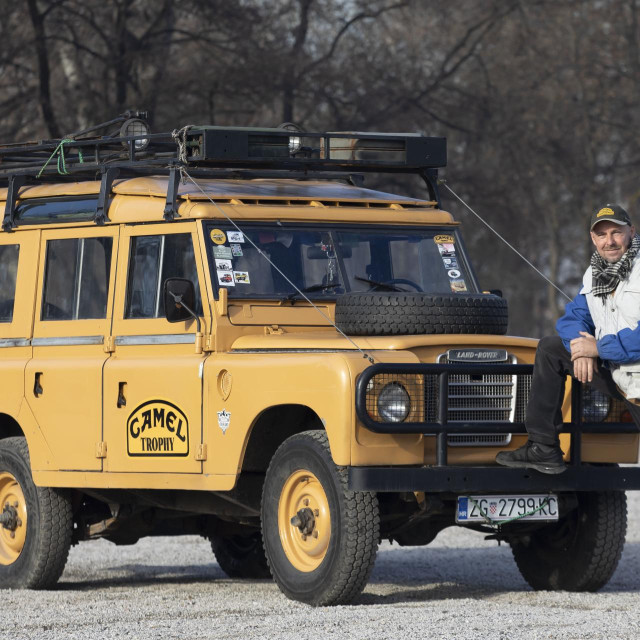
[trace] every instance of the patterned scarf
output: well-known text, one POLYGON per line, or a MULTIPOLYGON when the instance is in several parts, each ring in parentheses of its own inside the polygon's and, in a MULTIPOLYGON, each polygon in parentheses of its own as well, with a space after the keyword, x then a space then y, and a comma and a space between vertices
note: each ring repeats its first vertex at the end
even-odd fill
POLYGON ((592 276, 592 292, 594 296, 599 296, 603 297, 615 291, 620 281, 625 279, 631 271, 635 257, 640 249, 640 235, 635 235, 632 240, 630 246, 617 263, 609 263, 596 252, 594 252, 591 258, 592 276))

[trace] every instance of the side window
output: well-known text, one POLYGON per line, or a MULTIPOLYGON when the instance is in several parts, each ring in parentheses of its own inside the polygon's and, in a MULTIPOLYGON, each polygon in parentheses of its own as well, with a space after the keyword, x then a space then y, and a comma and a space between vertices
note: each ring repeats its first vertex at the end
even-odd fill
POLYGON ((12 321, 14 304, 19 250, 19 245, 4 245, 0 247, 0 323, 9 323, 12 321))
POLYGON ((125 315, 126 319, 164 317, 165 313, 162 292, 162 285, 167 278, 176 277, 189 279, 194 283, 196 294, 196 314, 202 314, 202 310, 194 251, 191 234, 177 234, 133 237, 131 243, 125 315))
POLYGON ((106 317, 112 247, 112 237, 63 239, 48 241, 47 246, 42 310, 41 320, 101 319, 106 317))

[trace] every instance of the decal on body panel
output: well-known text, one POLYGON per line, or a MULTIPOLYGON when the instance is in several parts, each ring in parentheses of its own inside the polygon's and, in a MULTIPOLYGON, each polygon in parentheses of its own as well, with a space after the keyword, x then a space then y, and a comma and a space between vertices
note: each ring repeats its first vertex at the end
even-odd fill
POLYGON ((225 435, 227 430, 230 424, 231 415, 224 407, 222 411, 217 412, 219 427, 225 435))
POLYGON ((188 419, 184 412, 175 405, 167 401, 159 399, 153 399, 140 404, 129 416, 127 420, 127 452, 129 456, 170 457, 183 457, 189 455, 189 440, 188 419))

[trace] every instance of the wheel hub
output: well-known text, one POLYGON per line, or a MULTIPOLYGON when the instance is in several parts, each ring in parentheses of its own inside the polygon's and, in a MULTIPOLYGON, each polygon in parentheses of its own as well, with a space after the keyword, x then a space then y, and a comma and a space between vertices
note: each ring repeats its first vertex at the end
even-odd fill
POLYGON ((0 517, 0 565, 9 565, 16 561, 22 551, 26 540, 27 522, 27 516, 26 501, 21 486, 13 475, 3 471, 0 475, 0 506, 2 510, 0 517))
POLYGON ((303 535, 311 535, 315 526, 315 520, 314 513, 307 507, 299 510, 295 516, 291 518, 291 523, 293 526, 298 528, 303 535))
POLYGON ((282 487, 278 510, 279 533, 284 552, 293 566, 300 571, 311 572, 318 568, 326 555, 331 535, 331 519, 329 503, 324 489, 316 475, 307 470, 298 470, 291 474, 282 487))

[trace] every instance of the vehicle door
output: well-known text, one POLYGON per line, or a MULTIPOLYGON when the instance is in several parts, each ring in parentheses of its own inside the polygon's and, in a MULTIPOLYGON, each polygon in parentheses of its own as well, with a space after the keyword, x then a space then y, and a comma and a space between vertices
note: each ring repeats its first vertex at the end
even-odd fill
MULTIPOLYGON (((197 473, 202 472, 202 462, 196 459, 199 446, 202 442, 202 366, 204 355, 195 353, 196 323, 193 318, 179 323, 169 323, 164 315, 163 282, 170 277, 187 278, 195 284, 197 313, 203 316, 202 305, 204 279, 195 223, 156 224, 125 227, 122 233, 113 328, 114 339, 113 356, 105 367, 104 388, 104 423, 108 454, 105 469, 110 472, 164 472, 197 473)), ((207 326, 211 319, 204 318, 207 326)))
POLYGON ((40 232, 36 230, 0 234, 0 383, 2 390, 0 412, 9 414, 16 418, 24 396, 24 367, 31 355, 30 340, 32 336, 34 295, 37 275, 38 253, 40 232))
POLYGON ((54 457, 54 465, 61 470, 99 471, 103 468, 99 450, 102 439, 102 384, 103 366, 108 356, 105 346, 110 337, 118 232, 118 227, 101 227, 81 228, 42 230, 32 349, 34 355, 25 368, 25 397, 48 443, 54 457))

